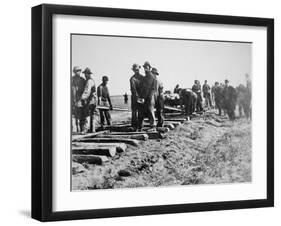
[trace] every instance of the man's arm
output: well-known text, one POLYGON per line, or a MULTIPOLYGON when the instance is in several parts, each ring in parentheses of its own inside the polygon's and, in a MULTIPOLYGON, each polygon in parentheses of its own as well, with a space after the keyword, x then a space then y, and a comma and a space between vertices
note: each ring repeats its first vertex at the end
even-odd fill
POLYGON ((86 83, 83 93, 81 99, 86 100, 90 95, 91 90, 91 86, 89 81, 89 79, 86 83))
POLYGON ((97 89, 98 105, 102 104, 101 103, 101 97, 102 91, 101 90, 101 86, 99 85, 97 89))
POLYGON ((137 97, 138 98, 139 97, 136 87, 136 81, 133 81, 135 80, 131 78, 130 81, 130 88, 132 95, 137 97))

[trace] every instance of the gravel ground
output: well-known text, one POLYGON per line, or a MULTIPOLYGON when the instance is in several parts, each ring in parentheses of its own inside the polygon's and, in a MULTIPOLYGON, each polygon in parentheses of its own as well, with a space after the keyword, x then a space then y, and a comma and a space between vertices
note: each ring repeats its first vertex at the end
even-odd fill
MULTIPOLYGON (((141 143, 138 147, 128 146, 126 152, 118 155, 110 159, 110 161, 101 166, 88 164, 81 164, 73 162, 72 167, 73 176, 72 179, 72 190, 79 190, 104 189, 115 188, 168 186, 173 185, 206 184, 233 183, 251 182, 251 122, 243 118, 233 121, 229 121, 225 116, 217 116, 213 110, 204 114, 184 123, 168 133, 167 139, 158 140, 149 140, 141 143)), ((122 113, 115 113, 112 118, 119 116, 123 118, 129 118, 122 113)))

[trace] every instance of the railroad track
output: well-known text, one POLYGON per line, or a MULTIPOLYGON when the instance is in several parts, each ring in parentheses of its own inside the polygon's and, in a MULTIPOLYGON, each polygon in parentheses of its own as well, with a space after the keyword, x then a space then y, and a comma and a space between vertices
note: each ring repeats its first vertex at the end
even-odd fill
POLYGON ((157 140, 166 138, 168 133, 173 130, 178 126, 188 120, 187 118, 177 112, 176 114, 168 113, 164 115, 165 119, 164 122, 163 127, 157 127, 155 131, 151 131, 148 125, 148 121, 144 119, 144 127, 142 131, 135 132, 130 124, 123 123, 104 127, 103 129, 99 128, 98 132, 94 133, 84 134, 72 135, 72 160, 75 162, 101 165, 108 161, 116 155, 126 151, 128 146, 138 146, 141 142, 145 142, 150 139, 154 139, 157 140))

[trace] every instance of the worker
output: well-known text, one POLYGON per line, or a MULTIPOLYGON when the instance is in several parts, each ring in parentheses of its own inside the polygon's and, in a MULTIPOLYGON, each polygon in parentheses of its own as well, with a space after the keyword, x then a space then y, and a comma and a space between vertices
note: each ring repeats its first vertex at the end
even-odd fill
POLYGON ((131 109, 132 111, 131 124, 134 130, 136 130, 141 129, 140 120, 141 113, 143 110, 144 100, 142 97, 142 85, 144 76, 140 74, 140 66, 136 63, 132 65, 132 68, 131 68, 134 73, 132 77, 131 75, 130 81, 131 99, 131 109))
POLYGON ((219 85, 219 82, 215 82, 215 84, 212 90, 214 98, 216 108, 217 108, 219 112, 217 113, 220 115, 222 114, 222 110, 223 96, 222 92, 223 88, 219 85))
POLYGON ((229 81, 230 80, 226 79, 222 94, 224 99, 223 100, 223 108, 226 109, 226 112, 230 120, 234 120, 235 118, 235 112, 237 97, 236 89, 229 85, 229 81))
POLYGON ((189 116, 195 113, 196 107, 197 98, 197 94, 190 89, 186 88, 180 90, 180 96, 181 104, 184 108, 186 116, 189 116))
POLYGON ((108 87, 107 85, 109 80, 107 76, 103 76, 102 79, 102 83, 98 86, 97 91, 98 101, 100 117, 100 123, 102 128, 104 127, 105 121, 106 119, 107 125, 111 125, 111 119, 110 110, 114 110, 113 109, 109 92, 108 87))
POLYGON ((96 109, 96 88, 95 83, 92 77, 93 72, 92 74, 91 69, 87 67, 83 72, 85 76, 86 80, 86 84, 82 95, 81 100, 83 108, 83 132, 91 132, 89 133, 95 132, 94 115, 94 113, 96 109))
MULTIPOLYGON (((82 132, 83 128, 82 110, 81 99, 82 94, 84 90, 86 81, 85 80, 82 76, 81 78, 81 68, 78 66, 74 66, 73 69, 74 77, 73 75, 71 84, 72 94, 72 114, 73 114, 75 119, 76 131, 78 132, 82 132)), ((72 129, 73 131, 73 126, 72 129)))
POLYGON ((203 88, 202 86, 203 92, 203 96, 205 99, 205 106, 208 107, 212 107, 211 94, 211 89, 206 79, 204 82, 203 88))
POLYGON ((200 82, 197 79, 196 81, 195 79, 194 84, 192 87, 192 91, 196 93, 197 95, 196 110, 198 112, 202 112, 203 110, 202 103, 201 88, 200 82))
POLYGON ((152 68, 151 72, 152 72, 153 75, 155 75, 157 83, 156 102, 155 100, 156 116, 158 120, 157 127, 162 127, 164 123, 163 110, 164 112, 164 99, 163 84, 159 78, 159 73, 157 69, 158 68, 152 68))
POLYGON ((146 61, 143 66, 143 67, 145 71, 145 75, 143 79, 142 88, 142 92, 143 90, 142 96, 144 100, 144 109, 142 112, 140 120, 140 124, 142 127, 142 123, 145 115, 146 116, 147 115, 149 119, 149 124, 152 130, 155 130, 156 125, 155 118, 155 114, 154 112, 155 108, 155 104, 157 89, 157 83, 156 78, 151 71, 152 67, 150 63, 146 61))
POLYGON ((123 97, 124 97, 124 104, 128 104, 128 94, 126 92, 123 97))

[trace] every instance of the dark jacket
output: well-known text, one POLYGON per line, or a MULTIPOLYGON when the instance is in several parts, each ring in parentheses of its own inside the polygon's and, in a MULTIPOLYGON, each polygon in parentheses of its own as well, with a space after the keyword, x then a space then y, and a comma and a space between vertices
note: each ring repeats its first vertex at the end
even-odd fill
POLYGON ((72 101, 74 104, 78 102, 81 98, 82 94, 83 94, 86 82, 84 78, 75 75, 75 76, 72 77, 72 84, 71 82, 72 88, 72 101))
POLYGON ((141 96, 142 90, 143 77, 144 78, 141 74, 134 74, 130 79, 130 86, 131 94, 133 95, 131 95, 134 100, 137 100, 138 97, 139 99, 142 95, 141 96))
POLYGON ((157 92, 157 81, 155 75, 152 74, 152 72, 148 71, 143 79, 143 83, 142 96, 145 100, 148 99, 153 98, 153 97, 157 92))

